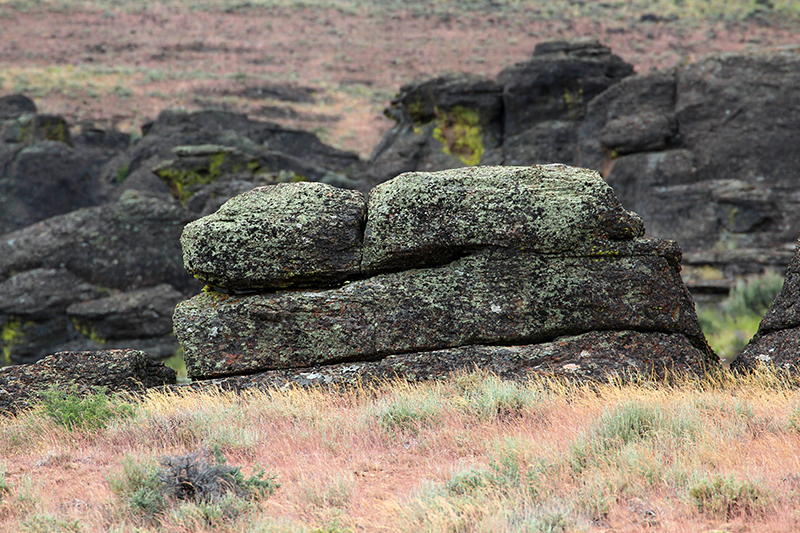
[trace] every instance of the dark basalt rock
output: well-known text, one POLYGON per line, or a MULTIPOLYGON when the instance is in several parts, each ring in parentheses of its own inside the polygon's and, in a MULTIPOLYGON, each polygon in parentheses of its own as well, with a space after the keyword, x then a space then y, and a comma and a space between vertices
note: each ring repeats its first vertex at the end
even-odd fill
POLYGON ((683 335, 626 331, 597 331, 580 335, 560 337, 550 342, 515 346, 493 346, 475 345, 425 352, 391 355, 376 361, 352 362, 288 369, 279 369, 251 374, 208 379, 178 386, 199 389, 209 387, 227 390, 262 389, 290 386, 312 387, 317 386, 359 386, 370 383, 380 384, 393 379, 412 381, 436 380, 453 373, 473 371, 477 368, 505 379, 524 380, 539 376, 598 381, 657 378, 661 379, 693 373, 709 364, 702 351, 695 349, 683 335))
POLYGON ((179 239, 187 218, 187 213, 172 203, 130 192, 116 203, 82 209, 48 219, 18 231, 5 234, 0 240, 0 346, 3 363, 30 363, 58 350, 78 351, 120 347, 146 348, 155 357, 168 357, 178 348, 169 323, 170 307, 201 287, 183 270, 179 239), (145 299, 154 298, 155 317, 136 290, 145 290, 145 299), (107 323, 97 314, 104 309, 108 312, 107 323), (119 321, 127 322, 129 326, 120 326, 119 321), (157 295, 151 289, 158 286, 157 295))
POLYGON ((795 255, 786 273, 783 288, 773 302, 762 320, 754 337, 731 364, 731 369, 742 370, 751 370, 763 365, 796 371, 800 370, 800 238, 797 242, 795 255))
POLYGON ((38 111, 34 102, 26 96, 19 94, 6 95, 0 98, 0 121, 11 120, 26 114, 34 114, 38 111))
POLYGON ((133 392, 152 387, 172 384, 176 383, 176 372, 160 363, 150 360, 146 353, 135 350, 107 350, 94 352, 62 352, 50 355, 33 364, 10 366, 0 368, 0 414, 9 415, 28 407, 40 399, 42 393, 51 387, 68 387, 75 386, 77 393, 94 393, 97 387, 103 387, 108 392, 133 392))

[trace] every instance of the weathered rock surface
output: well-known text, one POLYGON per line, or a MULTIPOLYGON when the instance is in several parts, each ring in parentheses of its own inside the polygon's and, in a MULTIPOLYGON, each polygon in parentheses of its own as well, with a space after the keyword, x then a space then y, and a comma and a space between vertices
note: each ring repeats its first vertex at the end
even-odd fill
POLYGON ((13 94, 0 97, 0 121, 15 119, 26 114, 34 114, 38 111, 35 103, 27 97, 21 94, 13 94))
POLYGON ((515 346, 495 346, 473 345, 434 351, 391 355, 376 361, 364 361, 312 366, 305 368, 279 369, 252 374, 215 378, 191 382, 188 386, 195 388, 211 387, 232 390, 255 388, 265 389, 288 386, 356 386, 371 382, 378 383, 397 378, 412 381, 439 379, 455 372, 470 372, 478 368, 503 378, 523 380, 537 376, 546 377, 551 376, 602 381, 613 379, 650 376, 660 378, 694 372, 710 364, 702 351, 695 349, 682 334, 645 333, 633 331, 595 331, 581 335, 560 337, 545 343, 515 346))
POLYGON ((402 87, 385 113, 397 123, 376 148, 369 164, 369 175, 373 183, 380 183, 405 172, 439 170, 483 163, 492 164, 492 153, 500 144, 502 137, 502 88, 494 82, 484 77, 468 74, 448 74, 434 78, 416 81, 402 87))
POLYGON ((731 364, 731 369, 751 370, 763 364, 796 371, 800 369, 800 240, 798 240, 795 255, 786 273, 783 287, 763 318, 754 337, 731 364))
POLYGON ((116 347, 146 348, 156 358, 173 354, 178 347, 169 325, 170 307, 200 287, 183 269, 179 239, 188 215, 173 203, 129 192, 119 202, 83 209, 48 219, 18 231, 5 234, 0 239, 0 344, 3 363, 29 363, 60 350, 93 350, 116 347), (107 310, 108 323, 104 325, 99 310, 107 310), (145 290, 161 286, 156 292, 145 290))
POLYGON ((367 201, 360 192, 335 188, 325 184, 300 182, 258 188, 230 199, 215 213, 187 225, 181 237, 185 266, 188 272, 207 284, 233 290, 262 290, 307 285, 323 285, 343 280, 360 272, 362 231, 367 201))
POLYGON ((176 383, 176 372, 158 362, 151 361, 146 353, 135 350, 107 350, 96 352, 63 352, 48 356, 34 364, 11 366, 0 368, 0 414, 13 414, 29 406, 40 398, 42 393, 51 387, 65 387, 76 385, 78 393, 91 393, 95 387, 105 387, 108 392, 138 391, 145 388, 176 383))
POLYGON ((633 67, 611 53, 610 49, 594 40, 567 41, 542 43, 536 45, 531 60, 510 67, 498 75, 498 83, 503 87, 504 113, 504 131, 506 135, 515 135, 529 128, 532 124, 556 120, 577 120, 583 118, 588 102, 611 86, 633 73, 633 67))
POLYGON ((274 123, 250 120, 245 115, 215 110, 192 112, 164 110, 135 145, 108 163, 102 171, 102 178, 109 183, 118 183, 120 190, 135 188, 162 194, 170 194, 181 201, 184 206, 199 214, 209 214, 230 197, 258 186, 293 180, 324 181, 351 188, 369 189, 363 181, 363 164, 356 154, 340 151, 324 144, 312 133, 286 129, 274 123), (250 183, 246 189, 236 182, 250 183))
MULTIPOLYGON (((98 205, 107 201, 111 193, 111 186, 100 180, 98 175, 100 167, 127 145, 128 136, 112 132, 86 132, 73 137, 65 120, 61 116, 33 114, 14 115, 14 109, 6 109, 6 119, 0 119, 0 234, 19 229, 39 221, 80 208, 98 205), (115 143, 104 142, 115 138, 115 143)), ((26 109, 25 105, 21 104, 13 108, 26 109)))
POLYGON ((215 212, 227 199, 262 185, 305 180, 325 182, 352 189, 367 188, 358 156, 323 145, 315 135, 249 119, 242 115, 213 110, 190 113, 165 110, 133 145, 129 135, 101 129, 89 122, 71 126, 60 116, 37 114, 35 103, 22 95, 0 98, 0 255, 0 286, 7 290, 0 299, 0 364, 31 362, 56 351, 82 351, 122 347, 146 350, 154 358, 168 357, 178 348, 170 325, 173 304, 197 291, 200 285, 184 272, 178 238, 184 225, 198 216, 215 212))
MULTIPOLYGON (((670 346, 686 345, 689 351, 679 358, 675 349, 663 360, 636 353, 628 356, 641 361, 638 366, 687 367, 717 363, 699 328, 692 301, 679 276, 680 249, 672 242, 641 239, 643 228, 639 217, 623 209, 598 174, 558 165, 532 168, 487 167, 430 174, 424 188, 424 174, 406 174, 370 192, 361 274, 339 286, 239 295, 206 292, 178 305, 174 317, 175 332, 184 348, 189 375, 195 379, 358 361, 375 361, 402 354, 447 350, 476 345, 514 346, 550 342, 561 336, 574 336, 599 331, 631 331, 666 335, 670 346)), ((600 375, 602 365, 584 361, 588 375, 600 375)), ((269 249, 282 238, 277 235, 261 244, 269 249)), ((216 241, 209 239, 206 254, 213 255, 216 241)), ((277 220, 294 212, 271 212, 277 220)), ((634 345, 646 346, 651 341, 638 340, 634 345)), ((291 258, 296 252, 287 249, 284 254, 291 258)))
POLYGON ((363 271, 410 268, 431 264, 441 264, 472 250, 489 246, 508 247, 535 253, 560 253, 579 247, 588 237, 615 240, 627 240, 644 235, 644 227, 638 216, 622 208, 611 190, 595 172, 559 165, 528 167, 475 167, 437 173, 408 173, 374 188, 369 195, 368 216, 364 237, 363 271))

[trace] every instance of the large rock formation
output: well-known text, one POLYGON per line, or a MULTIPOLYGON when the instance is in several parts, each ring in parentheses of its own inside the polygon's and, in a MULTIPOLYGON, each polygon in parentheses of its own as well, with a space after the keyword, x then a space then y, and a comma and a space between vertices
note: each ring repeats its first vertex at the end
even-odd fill
POLYGON ((214 283, 228 293, 210 290, 178 305, 174 317, 175 332, 184 348, 189 376, 198 380, 268 371, 283 372, 321 365, 329 372, 336 363, 356 363, 352 375, 372 371, 421 374, 419 361, 449 361, 444 368, 468 368, 478 360, 506 375, 534 372, 565 373, 601 378, 612 372, 645 371, 698 371, 717 362, 699 328, 691 299, 680 278, 680 250, 673 242, 642 239, 644 228, 638 215, 624 210, 597 173, 558 165, 522 168, 484 167, 402 175, 372 190, 367 201, 319 183, 262 188, 229 201, 220 214, 195 221, 182 236, 187 266, 195 271, 202 258, 202 277, 212 270, 214 283), (338 246, 340 262, 308 253, 326 231, 306 222, 328 220, 331 246, 338 246), (308 199, 315 198, 317 208, 298 221, 297 205, 310 206, 308 199), (230 250, 247 246, 247 253, 231 255, 230 250), (249 256, 263 268, 249 268, 249 256))
POLYGON ((170 323, 175 304, 197 292, 200 286, 183 270, 179 237, 185 224, 200 215, 211 213, 231 197, 260 185, 303 180, 325 181, 349 188, 366 187, 361 177, 361 161, 354 155, 325 145, 312 133, 284 129, 274 124, 249 120, 243 115, 211 110, 195 112, 164 111, 137 142, 130 145, 130 135, 99 130, 87 124, 72 128, 62 117, 36 114, 36 104, 21 95, 0 98, 0 322, 0 365, 32 362, 54 352, 128 348, 144 350, 154 358, 170 357, 178 348, 170 323))
MULTIPOLYGON (((367 171, 377 183, 404 171, 421 170, 432 171, 473 164, 531 165, 558 162, 598 170, 613 187, 623 205, 641 215, 653 237, 676 239, 684 251, 684 265, 717 268, 723 276, 722 290, 738 275, 762 272, 766 268, 785 268, 792 258, 794 238, 800 233, 800 209, 796 186, 800 157, 794 145, 800 131, 800 57, 795 49, 716 55, 668 72, 633 76, 633 69, 596 42, 577 41, 538 44, 532 59, 501 72, 496 81, 484 78, 448 75, 403 86, 386 113, 398 122, 375 151, 367 171)), ((704 280, 692 278, 700 290, 704 280)))
POLYGON ((751 370, 763 365, 795 371, 800 370, 800 304, 800 254, 800 240, 799 238, 794 258, 787 270, 783 287, 763 318, 755 335, 748 344, 731 364, 731 369, 744 370, 751 370))

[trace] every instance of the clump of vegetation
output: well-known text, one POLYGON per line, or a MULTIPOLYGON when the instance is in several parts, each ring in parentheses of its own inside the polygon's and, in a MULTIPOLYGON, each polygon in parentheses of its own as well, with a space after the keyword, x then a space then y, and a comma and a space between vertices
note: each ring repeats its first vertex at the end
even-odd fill
POLYGON ((209 452, 162 457, 158 463, 153 459, 137 460, 128 455, 123 462, 122 470, 108 479, 113 491, 121 500, 129 513, 147 523, 169 519, 184 524, 195 522, 200 525, 230 522, 256 510, 255 502, 268 499, 280 485, 275 480, 275 476, 266 476, 264 469, 255 470, 249 477, 245 477, 240 467, 229 466, 219 448, 214 448, 213 453, 209 452))
POLYGON ((462 373, 432 382, 410 383, 398 381, 338 390, 288 388, 234 393, 218 390, 151 391, 128 402, 137 416, 121 417, 86 436, 53 419, 40 407, 0 420, 0 531, 161 531, 292 532, 381 530, 399 531, 549 532, 592 531, 598 527, 695 531, 748 526, 765 532, 796 529, 794 511, 800 503, 800 477, 796 472, 796 450, 800 443, 797 375, 766 368, 742 375, 721 370, 696 378, 672 376, 669 383, 643 379, 628 383, 579 383, 547 377, 512 383, 486 372, 462 373), (97 468, 105 469, 107 486, 97 487, 97 468), (265 475, 261 464, 278 464, 274 475, 265 475), (241 467, 227 464, 235 454, 241 467))
POLYGON ((763 274, 742 279, 735 284, 729 295, 720 305, 698 305, 698 318, 702 329, 713 349, 723 359, 729 361, 738 354, 756 332, 762 318, 783 286, 783 276, 773 271, 768 271, 763 274))
POLYGON ((216 446, 214 452, 214 462, 209 461, 208 454, 192 453, 185 455, 164 457, 161 462, 163 469, 159 477, 169 498, 198 502, 207 501, 217 501, 229 493, 241 498, 250 499, 266 499, 279 487, 273 475, 264 479, 265 471, 261 469, 245 479, 240 467, 227 466, 225 458, 216 446))
POLYGON ((742 516, 748 517, 763 516, 767 511, 770 499, 768 493, 750 481, 743 481, 734 476, 716 476, 702 479, 690 487, 689 492, 698 510, 703 513, 726 520, 742 516))
POLYGON ((110 421, 119 418, 129 418, 135 415, 136 411, 135 405, 125 402, 121 398, 109 396, 106 387, 94 387, 90 393, 81 393, 76 385, 68 386, 57 386, 53 385, 41 393, 41 404, 47 417, 56 423, 70 430, 86 430, 93 431, 105 428, 110 421))

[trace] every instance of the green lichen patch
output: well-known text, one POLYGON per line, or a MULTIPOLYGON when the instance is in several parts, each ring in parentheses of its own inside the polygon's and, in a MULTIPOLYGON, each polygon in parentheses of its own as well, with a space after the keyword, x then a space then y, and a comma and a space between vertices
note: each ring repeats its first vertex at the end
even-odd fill
POLYGON ((569 118, 574 120, 579 119, 584 115, 584 105, 583 88, 579 87, 573 90, 565 89, 563 96, 564 101, 567 108, 567 113, 569 118))
POLYGON ((213 145, 201 145, 190 147, 178 147, 173 151, 180 157, 175 160, 168 160, 156 166, 153 170, 166 184, 175 198, 180 200, 184 206, 187 200, 196 192, 205 185, 212 183, 225 174, 233 174, 241 172, 253 172, 253 162, 248 157, 232 148, 213 145))
POLYGON ((33 322, 25 321, 20 318, 12 317, 8 317, 0 329, 0 347, 2 350, 2 356, 0 359, 0 366, 11 365, 11 356, 14 351, 14 347, 26 343, 26 330, 33 326, 33 322))
POLYGON ((94 328, 83 323, 78 319, 72 316, 71 321, 76 331, 82 335, 89 338, 89 339, 98 344, 105 344, 107 340, 98 335, 94 328))
POLYGON ((478 165, 485 150, 479 112, 459 106, 455 107, 445 111, 435 108, 436 125, 433 131, 433 137, 443 145, 442 151, 447 154, 456 156, 465 164, 469 166, 478 165))

